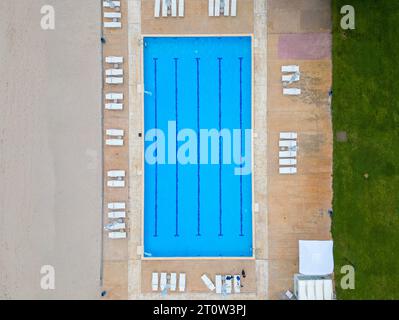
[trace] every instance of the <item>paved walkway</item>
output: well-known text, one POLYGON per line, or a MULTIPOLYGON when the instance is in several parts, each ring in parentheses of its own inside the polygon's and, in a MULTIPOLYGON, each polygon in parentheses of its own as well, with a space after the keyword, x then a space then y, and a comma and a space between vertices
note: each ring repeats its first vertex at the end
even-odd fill
POLYGON ((268 133, 268 197, 269 269, 269 299, 281 299, 287 289, 293 289, 293 275, 298 272, 298 240, 319 240, 330 239, 330 220, 327 210, 331 208, 332 196, 332 128, 328 92, 331 86, 331 66, 330 5, 330 0, 298 0, 294 1, 268 0, 268 101, 267 105, 268 133), (296 175, 282 176, 278 172, 279 133, 283 131, 296 131, 298 135, 298 162, 296 175), (283 97, 280 66, 294 64, 300 66, 300 81, 290 86, 301 88, 302 94, 297 97, 283 97))

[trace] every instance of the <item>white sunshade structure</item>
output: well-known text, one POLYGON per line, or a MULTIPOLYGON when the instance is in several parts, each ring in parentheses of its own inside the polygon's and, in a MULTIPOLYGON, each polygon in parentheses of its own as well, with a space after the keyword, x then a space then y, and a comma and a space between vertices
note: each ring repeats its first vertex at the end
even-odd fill
POLYGON ((319 241, 299 240, 299 273, 303 275, 319 276, 323 276, 328 275, 333 273, 334 266, 333 257, 333 241, 330 240, 326 241, 319 241))
POLYGON ((325 241, 299 240, 299 272, 301 273, 294 276, 294 290, 298 300, 333 300, 333 283, 331 277, 334 268, 333 257, 333 241, 329 240, 325 241))

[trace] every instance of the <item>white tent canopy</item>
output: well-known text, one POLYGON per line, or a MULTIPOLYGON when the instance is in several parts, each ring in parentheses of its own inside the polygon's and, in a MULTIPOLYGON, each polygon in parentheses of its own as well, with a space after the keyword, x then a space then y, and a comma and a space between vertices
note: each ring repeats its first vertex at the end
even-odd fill
POLYGON ((334 266, 333 257, 333 241, 319 241, 299 240, 299 273, 304 275, 319 276, 328 275, 333 273, 334 266))

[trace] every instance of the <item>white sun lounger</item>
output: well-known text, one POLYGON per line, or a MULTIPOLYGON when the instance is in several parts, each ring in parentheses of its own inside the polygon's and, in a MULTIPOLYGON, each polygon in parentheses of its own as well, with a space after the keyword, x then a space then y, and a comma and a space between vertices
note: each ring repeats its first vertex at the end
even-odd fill
POLYGON ((107 172, 107 177, 112 178, 116 178, 125 177, 126 173, 125 174, 125 170, 111 170, 107 172))
POLYGON ((297 152, 295 151, 280 151, 279 154, 279 158, 295 158, 297 156, 297 152))
POLYGON ((106 75, 109 76, 122 76, 123 74, 123 69, 107 69, 106 71, 106 75))
POLYGON ((216 16, 220 16, 220 0, 215 0, 215 6, 214 15, 216 16))
POLYGON ((160 8, 161 0, 155 0, 154 7, 154 17, 159 17, 160 15, 160 8))
POLYGON ((105 109, 110 110, 123 110, 123 104, 121 103, 108 103, 106 104, 105 105, 105 109))
POLYGON ((168 9, 167 2, 166 0, 162 0, 162 15, 163 17, 167 17, 168 9))
POLYGON ((332 282, 329 278, 328 280, 323 280, 323 292, 324 300, 332 300, 333 298, 333 293, 332 282))
POLYGON ((170 290, 172 291, 176 291, 177 281, 177 277, 176 273, 171 273, 170 280, 170 290))
POLYGON ((230 6, 230 0, 225 0, 224 3, 224 16, 229 16, 230 6))
POLYGON ((234 281, 233 279, 234 287, 234 292, 236 293, 240 293, 241 285, 241 276, 239 275, 234 275, 234 281))
POLYGON ((297 65, 285 65, 281 67, 281 72, 284 73, 294 73, 299 72, 299 66, 297 65))
POLYGON ((107 186, 111 188, 124 188, 125 186, 125 181, 115 180, 109 180, 111 181, 107 181, 107 186))
POLYGON ((174 17, 178 16, 177 15, 177 3, 176 1, 178 0, 171 0, 171 15, 174 17))
POLYGON ((111 21, 113 22, 104 22, 104 28, 121 28, 122 26, 121 22, 117 22, 111 21))
POLYGON ((297 172, 297 168, 295 167, 280 167, 279 169, 279 173, 282 174, 296 174, 297 172))
POLYGON ((316 280, 315 281, 315 299, 318 300, 323 300, 323 281, 322 279, 318 279, 316 280))
POLYGON ((214 0, 208 0, 208 15, 210 16, 214 16, 214 11, 215 5, 214 0))
POLYGON ((280 158, 279 161, 279 165, 282 166, 292 166, 297 164, 297 160, 292 158, 280 158))
POLYGON ((105 58, 106 63, 115 64, 119 64, 123 63, 123 57, 119 56, 109 56, 105 58))
POLYGON ((126 237, 126 232, 109 232, 108 235, 109 238, 112 239, 125 239, 126 237))
POLYGON ((300 95, 301 93, 301 89, 295 88, 283 88, 283 95, 300 95))
POLYGON ((124 144, 124 143, 123 139, 106 139, 106 145, 111 146, 123 146, 124 144))
POLYGON ((106 8, 120 7, 120 1, 103 1, 103 7, 106 8))
POLYGON ((111 219, 115 219, 126 218, 126 212, 124 211, 112 211, 108 212, 108 218, 111 219))
POLYGON ((127 228, 126 227, 125 223, 121 222, 122 223, 118 222, 114 222, 116 223, 111 223, 106 225, 104 228, 105 230, 112 231, 119 230, 127 228))
POLYGON ((116 19, 120 19, 121 17, 121 13, 119 12, 104 12, 104 18, 116 19))
POLYGON ((300 300, 306 300, 307 295, 306 290, 306 285, 305 281, 298 281, 298 297, 300 297, 300 300))
POLYGON ((161 273, 160 282, 160 287, 161 291, 165 290, 167 286, 167 274, 165 273, 161 273))
POLYGON ((295 132, 280 132, 280 139, 284 139, 291 140, 297 139, 297 133, 295 132))
POLYGON ((112 202, 107 204, 108 208, 108 209, 113 210, 125 209, 126 207, 126 206, 125 202, 112 202))
POLYGON ((215 276, 216 292, 217 294, 221 294, 222 292, 222 277, 221 275, 217 275, 215 276))
POLYGON ((109 136, 123 137, 124 135, 124 130, 118 129, 107 129, 106 131, 106 135, 109 136))
POLYGON ((106 79, 106 83, 109 84, 123 84, 123 77, 107 77, 106 79))
POLYGON ((295 82, 300 80, 300 74, 298 73, 293 73, 295 74, 282 75, 282 82, 295 82))
POLYGON ((152 273, 152 282, 151 280, 152 291, 158 291, 158 279, 159 281, 158 273, 154 273, 156 272, 152 273))
POLYGON ((180 292, 184 292, 185 291, 186 283, 186 274, 184 273, 180 273, 179 276, 179 290, 180 292))
POLYGON ((178 16, 180 17, 184 17, 184 0, 179 0, 178 16))
POLYGON ((307 296, 308 300, 316 300, 315 293, 315 281, 313 280, 308 280, 307 283, 307 296))
POLYGON ((106 96, 106 100, 112 100, 114 101, 119 100, 123 100, 123 93, 107 93, 106 96))
POLYGON ((231 16, 235 17, 237 14, 237 0, 231 0, 231 16))
POLYGON ((211 280, 206 276, 208 275, 203 274, 201 277, 201 278, 204 283, 208 288, 211 291, 215 290, 215 287, 211 280))
POLYGON ((296 140, 280 140, 279 143, 279 147, 286 147, 290 148, 298 146, 297 145, 297 144, 296 140))
POLYGON ((230 275, 226 275, 225 278, 225 290, 227 294, 231 294, 232 290, 232 283, 233 277, 230 275))

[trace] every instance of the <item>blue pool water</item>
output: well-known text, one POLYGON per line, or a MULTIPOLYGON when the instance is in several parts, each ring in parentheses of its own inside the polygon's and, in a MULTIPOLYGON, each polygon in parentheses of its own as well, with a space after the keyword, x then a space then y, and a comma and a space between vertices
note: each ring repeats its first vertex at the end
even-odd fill
MULTIPOLYGON (((223 148, 219 147, 216 157, 217 163, 212 162, 204 163, 201 157, 207 154, 200 147, 202 142, 198 132, 202 129, 251 129, 251 37, 145 37, 144 44, 145 129, 146 134, 153 129, 163 130, 165 139, 156 138, 150 139, 146 136, 145 149, 149 150, 156 145, 155 155, 159 162, 145 160, 145 202, 144 225, 144 249, 146 257, 245 257, 252 256, 252 174, 240 175, 235 174, 236 163, 226 163, 222 161, 223 148), (196 147, 182 153, 186 155, 191 152, 191 160, 188 164, 174 163, 173 159, 187 140, 179 141, 174 134, 170 123, 174 123, 177 130, 188 129, 197 134, 194 138, 196 147), (164 149, 166 153, 163 162, 159 159, 164 149)), ((243 139, 238 143, 242 150, 250 147, 251 141, 243 139)), ((207 157, 211 159, 211 146, 207 157)))

